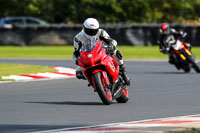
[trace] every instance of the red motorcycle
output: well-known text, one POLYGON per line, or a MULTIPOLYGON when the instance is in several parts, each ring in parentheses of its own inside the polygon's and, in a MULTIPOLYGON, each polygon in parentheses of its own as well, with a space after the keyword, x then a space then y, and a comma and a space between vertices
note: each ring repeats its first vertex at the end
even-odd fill
POLYGON ((128 89, 119 73, 119 66, 115 60, 110 56, 106 54, 106 50, 104 46, 102 41, 98 40, 87 40, 82 46, 81 50, 80 55, 78 58, 78 65, 82 68, 82 72, 88 81, 89 83, 88 87, 89 86, 91 85, 94 89, 95 92, 98 92, 100 98, 105 105, 110 105, 112 102, 112 100, 116 100, 119 103, 126 103, 128 100, 128 89))

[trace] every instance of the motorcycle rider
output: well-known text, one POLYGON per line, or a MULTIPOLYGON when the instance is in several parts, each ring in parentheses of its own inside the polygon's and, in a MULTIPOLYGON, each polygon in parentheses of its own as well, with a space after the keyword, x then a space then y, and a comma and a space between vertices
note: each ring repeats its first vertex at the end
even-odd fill
MULTIPOLYGON (((83 29, 74 37, 74 48, 75 50, 73 54, 73 58, 77 66, 78 64, 78 57, 80 56, 80 52, 81 48, 85 41, 93 39, 99 39, 104 42, 104 44, 106 48, 106 52, 111 55, 114 60, 119 64, 120 68, 120 73, 125 82, 129 87, 130 83, 130 79, 128 76, 126 71, 125 70, 125 65, 123 60, 122 59, 122 53, 116 48, 117 44, 117 42, 109 36, 107 32, 103 29, 100 29, 99 26, 99 22, 94 18, 88 18, 84 21, 83 25, 83 29)), ((85 78, 81 70, 81 67, 78 66, 76 70, 76 77, 79 79, 85 79, 85 78)))
MULTIPOLYGON (((172 49, 170 47, 171 45, 176 44, 177 39, 178 40, 183 40, 186 36, 188 34, 181 31, 179 32, 174 29, 175 28, 171 28, 170 29, 169 24, 165 23, 162 23, 159 31, 160 33, 160 34, 159 38, 157 42, 159 46, 160 50, 160 52, 164 53, 165 54, 169 54, 169 61, 167 61, 171 64, 175 64, 176 66, 176 58, 174 54, 173 53, 172 49)), ((191 45, 188 43, 182 43, 189 49, 191 49, 191 45)))

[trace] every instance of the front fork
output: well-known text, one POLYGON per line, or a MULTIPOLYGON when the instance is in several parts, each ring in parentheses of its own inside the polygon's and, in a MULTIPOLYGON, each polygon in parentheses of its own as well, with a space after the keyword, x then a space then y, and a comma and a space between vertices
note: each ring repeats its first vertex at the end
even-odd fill
POLYGON ((90 76, 88 75, 89 78, 88 79, 89 83, 88 86, 92 85, 94 89, 95 92, 96 90, 96 89, 93 77, 95 76, 93 76, 95 73, 100 72, 101 72, 103 77, 102 78, 104 79, 106 87, 107 86, 111 85, 110 84, 109 79, 109 77, 108 77, 106 72, 101 70, 95 70, 89 75, 93 75, 92 76, 90 76))
MULTIPOLYGON (((103 77, 100 78, 104 78, 105 84, 107 87, 105 89, 111 89, 109 90, 113 93, 112 94, 113 99, 120 97, 122 93, 122 85, 120 77, 119 77, 112 83, 109 82, 109 78, 106 72, 101 70, 94 70, 96 71, 92 72, 92 75, 96 73, 97 72, 101 72, 103 77)), ((96 91, 96 87, 95 86, 93 78, 92 80, 92 84, 95 90, 93 91, 96 91)), ((106 91, 108 90, 104 90, 106 91)))
POLYGON ((123 91, 122 85, 123 86, 120 78, 118 77, 115 81, 114 83, 113 81, 112 88, 112 95, 113 99, 115 99, 121 96, 123 91))
POLYGON ((181 47, 183 47, 179 50, 174 49, 176 48, 173 49, 173 53, 177 53, 175 54, 179 55, 180 58, 184 61, 186 61, 188 57, 188 56, 192 56, 191 50, 190 52, 183 43, 182 45, 181 43, 181 47))
POLYGON ((192 57, 192 54, 188 49, 184 48, 182 49, 181 49, 179 54, 181 58, 183 61, 187 61, 189 57, 192 57))

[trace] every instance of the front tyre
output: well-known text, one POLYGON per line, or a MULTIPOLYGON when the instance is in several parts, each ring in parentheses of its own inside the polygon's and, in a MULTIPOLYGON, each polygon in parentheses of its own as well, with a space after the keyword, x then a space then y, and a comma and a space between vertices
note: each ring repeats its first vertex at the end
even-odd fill
POLYGON ((110 105, 112 102, 112 94, 110 88, 109 90, 105 83, 105 81, 103 77, 103 74, 100 72, 98 72, 93 75, 94 81, 95 86, 98 93, 100 97, 100 98, 105 105, 110 105))
POLYGON ((198 65, 194 62, 193 66, 194 70, 198 73, 200 73, 200 69, 198 65))
POLYGON ((197 73, 200 73, 200 68, 195 61, 195 58, 191 56, 189 59, 192 65, 192 66, 197 73))

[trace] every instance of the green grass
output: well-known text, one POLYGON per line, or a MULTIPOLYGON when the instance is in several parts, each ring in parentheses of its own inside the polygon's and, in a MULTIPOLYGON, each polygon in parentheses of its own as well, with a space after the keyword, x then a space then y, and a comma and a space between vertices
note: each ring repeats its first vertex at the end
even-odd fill
POLYGON ((24 74, 28 74, 32 73, 35 74, 39 72, 53 72, 57 71, 53 68, 45 66, 28 65, 18 64, 12 64, 0 63, 0 81, 2 81, 1 76, 16 75, 24 74))
MULTIPOLYGON (((10 46, 4 46, 0 47, 0 58, 72 58, 72 54, 74 50, 73 46, 32 46, 28 47, 10 46)), ((150 46, 142 47, 136 46, 138 47, 130 46, 118 46, 117 48, 121 51, 126 59, 129 58, 156 58, 160 59, 164 58, 168 58, 167 55, 165 55, 159 52, 159 50, 158 46, 150 46)), ((200 58, 200 47, 194 47, 193 46, 192 51, 197 58, 200 58)))
POLYGON ((121 51, 125 58, 167 58, 167 55, 165 55, 159 52, 159 48, 154 46, 152 47, 137 47, 139 46, 135 47, 125 46, 121 46, 117 48, 121 51))
MULTIPOLYGON (((125 58, 158 58, 156 59, 168 58, 168 55, 160 53, 159 51, 159 47, 157 46, 140 47, 139 46, 135 47, 127 46, 120 46, 118 47, 124 55, 125 58)), ((198 58, 200 58, 200 47, 193 47, 192 50, 193 54, 198 58)))
POLYGON ((73 48, 72 46, 32 46, 28 47, 10 46, 6 46, 4 47, 0 47, 0 57, 7 58, 72 58, 72 54, 73 48))

